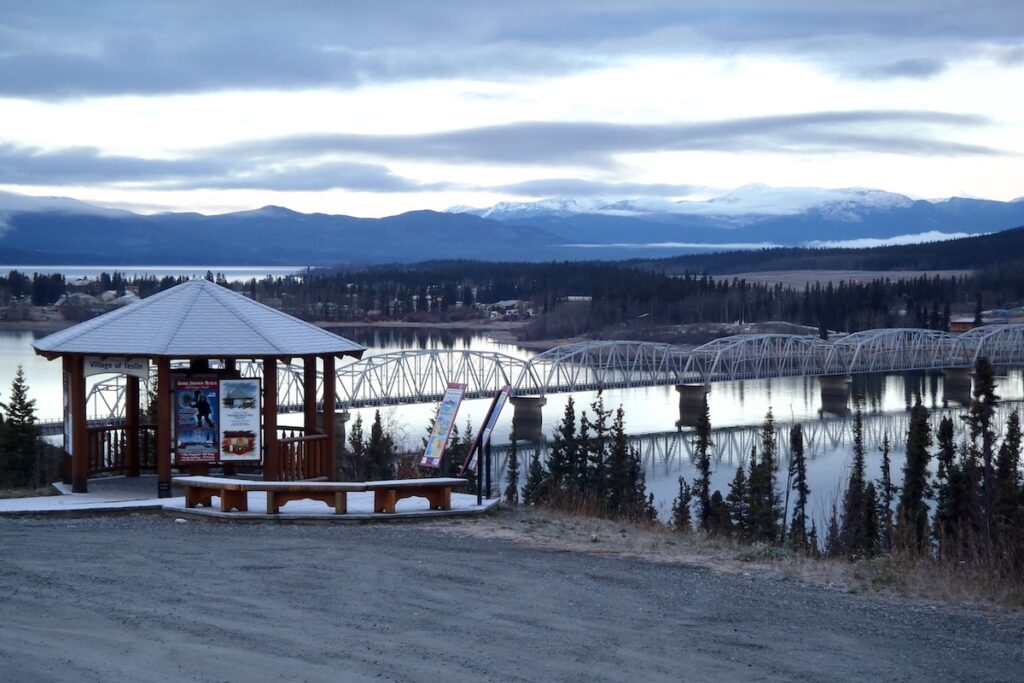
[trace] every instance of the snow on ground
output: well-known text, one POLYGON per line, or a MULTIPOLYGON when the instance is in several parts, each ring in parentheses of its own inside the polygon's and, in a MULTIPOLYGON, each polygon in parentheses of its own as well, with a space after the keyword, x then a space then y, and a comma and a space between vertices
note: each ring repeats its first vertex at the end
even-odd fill
MULTIPOLYGON (((185 511, 185 497, 133 499, 126 499, 123 494, 93 493, 51 496, 40 496, 24 498, 0 499, 0 514, 17 514, 127 510, 158 509, 185 511)), ((319 501, 309 500, 290 501, 281 508, 279 514, 286 517, 290 515, 335 517, 333 507, 319 501)), ((372 515, 374 494, 370 492, 348 493, 348 505, 349 515, 372 515)), ((396 514, 427 513, 432 516, 442 514, 437 511, 430 511, 427 498, 413 497, 400 500, 396 505, 396 514)), ((478 509, 475 495, 453 493, 451 497, 452 511, 466 512, 478 509)), ((266 494, 262 492, 249 492, 248 497, 249 514, 266 515, 266 494)), ((220 498, 214 495, 212 508, 196 508, 201 511, 219 510, 220 498)), ((485 499, 483 509, 490 509, 495 501, 485 499)))

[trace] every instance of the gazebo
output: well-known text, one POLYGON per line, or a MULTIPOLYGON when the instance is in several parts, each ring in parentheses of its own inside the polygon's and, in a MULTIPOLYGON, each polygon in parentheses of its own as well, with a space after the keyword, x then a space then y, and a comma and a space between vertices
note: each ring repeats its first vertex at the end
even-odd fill
POLYGON ((111 471, 137 477, 146 466, 156 470, 159 498, 171 496, 171 466, 197 474, 206 473, 211 465, 220 464, 229 472, 239 465, 262 465, 263 479, 270 480, 335 476, 335 362, 339 356, 361 357, 365 348, 351 341, 252 300, 243 295, 203 279, 196 279, 48 336, 32 344, 37 353, 51 360, 63 360, 65 479, 76 492, 86 492, 90 475, 111 471), (90 425, 87 419, 86 376, 104 373, 125 374, 124 420, 117 424, 90 425), (303 428, 289 428, 288 438, 281 438, 278 427, 278 362, 289 363, 301 358, 303 365, 303 428), (156 364, 155 424, 141 424, 140 379, 150 379, 151 364, 156 364), (240 377, 238 360, 252 360, 262 363, 262 378, 240 377), (318 428, 317 363, 322 371, 322 426, 318 428))

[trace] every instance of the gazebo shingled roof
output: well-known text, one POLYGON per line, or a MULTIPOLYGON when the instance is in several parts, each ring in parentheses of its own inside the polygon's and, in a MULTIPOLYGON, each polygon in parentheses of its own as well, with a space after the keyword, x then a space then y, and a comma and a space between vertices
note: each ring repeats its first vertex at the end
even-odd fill
POLYGON ((225 357, 293 357, 330 354, 360 357, 366 349, 361 345, 250 299, 243 295, 204 279, 195 279, 48 336, 34 343, 33 347, 41 354, 51 357, 67 354, 180 358, 225 357))

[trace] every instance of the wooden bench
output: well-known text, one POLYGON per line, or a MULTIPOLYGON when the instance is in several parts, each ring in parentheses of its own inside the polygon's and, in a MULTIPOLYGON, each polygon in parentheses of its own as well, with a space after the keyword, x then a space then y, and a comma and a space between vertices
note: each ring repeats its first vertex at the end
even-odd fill
POLYGON ((347 493, 352 492, 362 492, 367 490, 365 484, 349 482, 305 481, 292 481, 288 482, 260 482, 261 488, 256 490, 267 490, 267 514, 278 514, 281 506, 290 501, 306 499, 319 500, 334 508, 336 514, 346 514, 348 510, 347 505, 347 493))
POLYGON ((374 511, 378 513, 394 513, 396 502, 401 499, 412 497, 426 497, 430 504, 430 509, 439 510, 449 510, 451 506, 451 488, 467 485, 467 480, 462 478, 426 478, 416 479, 373 481, 365 483, 365 490, 374 492, 374 511))
POLYGON ((192 508, 201 505, 212 508, 212 497, 216 494, 220 499, 220 512, 228 512, 234 508, 242 512, 247 511, 247 491, 252 490, 250 486, 262 482, 206 476, 187 476, 173 478, 174 483, 186 486, 186 508, 192 508))
POLYGON ((267 493, 267 514, 277 514, 281 506, 292 500, 308 499, 319 500, 334 508, 336 514, 347 514, 347 493, 367 491, 364 484, 348 482, 302 481, 277 482, 253 480, 245 480, 204 476, 175 477, 173 482, 186 486, 186 508, 192 508, 201 505, 212 507, 212 496, 219 495, 221 503, 220 510, 225 513, 235 509, 241 512, 247 511, 247 494, 254 491, 267 493))
POLYGON ((334 508, 336 514, 347 514, 347 493, 352 492, 374 491, 374 511, 380 513, 394 513, 397 501, 408 497, 425 497, 429 502, 431 510, 447 510, 451 509, 451 488, 467 485, 467 480, 462 478, 435 478, 356 482, 309 481, 264 481, 205 476, 174 477, 175 483, 186 487, 186 507, 191 509, 201 504, 211 508, 213 495, 220 496, 220 512, 229 512, 233 509, 243 512, 248 511, 247 494, 254 491, 267 493, 267 514, 278 514, 281 506, 290 501, 305 499, 319 500, 334 508))

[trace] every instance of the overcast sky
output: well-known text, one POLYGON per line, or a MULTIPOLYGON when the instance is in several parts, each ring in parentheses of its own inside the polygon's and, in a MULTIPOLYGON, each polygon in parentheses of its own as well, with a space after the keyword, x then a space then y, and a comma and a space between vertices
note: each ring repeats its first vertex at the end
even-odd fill
POLYGON ((21 2, 2 0, 0 10, 0 191, 66 196, 136 209, 217 212, 278 204, 299 210, 377 216, 415 209, 533 200, 546 197, 700 199, 752 182, 778 186, 873 187, 925 198, 959 195, 1009 200, 1024 194, 1024 2, 973 0, 766 0, 687 2, 682 0, 351 1, 21 2))

